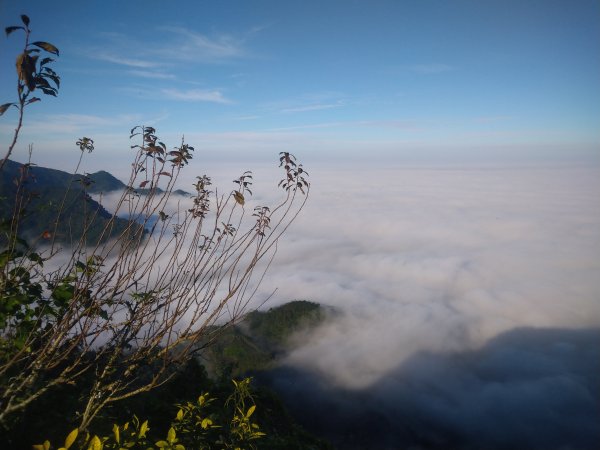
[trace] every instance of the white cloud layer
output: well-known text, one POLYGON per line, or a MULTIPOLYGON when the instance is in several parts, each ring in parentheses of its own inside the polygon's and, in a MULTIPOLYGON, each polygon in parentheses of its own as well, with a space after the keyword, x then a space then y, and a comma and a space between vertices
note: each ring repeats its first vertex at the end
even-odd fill
POLYGON ((164 96, 169 99, 174 100, 190 102, 209 102, 226 104, 232 102, 225 97, 221 91, 217 90, 194 89, 184 90, 169 88, 161 91, 164 96))
POLYGON ((311 170, 312 195, 307 208, 286 239, 262 288, 265 294, 278 287, 277 303, 301 298, 335 306, 343 314, 312 335, 304 338, 302 345, 291 354, 287 363, 317 372, 346 387, 365 387, 375 382, 417 352, 460 350, 479 347, 500 333, 518 327, 600 327, 600 171, 596 168, 547 167, 543 168, 490 167, 486 168, 403 168, 365 169, 357 166, 340 169, 311 170))

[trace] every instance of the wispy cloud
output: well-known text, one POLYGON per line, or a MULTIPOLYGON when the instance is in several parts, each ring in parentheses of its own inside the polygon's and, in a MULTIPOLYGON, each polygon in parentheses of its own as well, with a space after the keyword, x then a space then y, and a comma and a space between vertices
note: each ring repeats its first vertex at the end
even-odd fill
MULTIPOLYGON (((188 63, 223 63, 234 59, 248 56, 247 52, 243 47, 243 39, 227 34, 221 34, 214 36, 208 36, 184 27, 162 26, 154 29, 162 34, 160 41, 150 47, 146 45, 141 38, 114 32, 98 33, 99 44, 94 48, 85 50, 84 54, 95 59, 130 68, 139 69, 152 69, 168 67, 184 61, 188 63)), ((141 70, 130 74, 142 77, 158 79, 169 79, 175 77, 164 71, 147 71, 141 70)))
POLYGON ((27 128, 33 133, 49 133, 56 134, 65 133, 72 134, 80 132, 87 132, 99 129, 117 126, 124 124, 134 124, 140 121, 142 117, 140 114, 122 114, 115 116, 103 116, 83 114, 53 114, 32 120, 27 128))
POLYGON ((177 37, 162 48, 154 49, 154 52, 168 58, 182 60, 192 60, 202 62, 220 62, 231 59, 245 56, 246 52, 242 48, 241 41, 230 35, 224 34, 212 38, 184 27, 164 26, 158 29, 177 37))
POLYGON ((346 126, 353 122, 348 122, 339 121, 335 122, 327 122, 307 124, 298 125, 283 127, 272 128, 266 131, 277 131, 275 132, 284 131, 291 131, 309 129, 332 128, 346 126))
POLYGON ((169 99, 190 102, 209 102, 225 104, 233 103, 232 101, 224 96, 222 92, 218 90, 208 90, 200 89, 182 90, 172 88, 168 89, 164 89, 161 91, 164 96, 169 99))
POLYGON ((157 79, 176 79, 175 75, 169 73, 163 72, 152 71, 142 70, 131 70, 127 72, 132 75, 144 78, 157 79))
MULTIPOLYGON (((32 118, 28 124, 26 132, 33 137, 41 135, 45 137, 49 135, 57 136, 64 135, 71 137, 77 137, 80 133, 94 138, 115 130, 122 130, 127 131, 133 126, 140 123, 147 125, 154 125, 162 121, 168 117, 168 113, 159 113, 155 116, 149 116, 137 113, 133 114, 122 114, 106 116, 83 114, 62 114, 38 115, 32 118)), ((0 132, 4 132, 1 126, 0 132)))
POLYGON ((320 92, 306 93, 296 97, 267 102, 260 106, 268 111, 287 114, 292 113, 298 113, 325 110, 339 108, 346 105, 346 96, 338 92, 320 92))
POLYGON ((490 123, 503 122, 508 121, 514 119, 514 117, 512 116, 482 116, 480 117, 476 117, 473 119, 475 122, 484 123, 490 123))
POLYGON ((303 112, 323 110, 337 108, 343 105, 342 101, 337 103, 319 104, 313 104, 293 107, 285 108, 280 111, 286 113, 290 113, 303 112))
POLYGON ((409 67, 410 70, 416 73, 423 74, 435 74, 452 71, 456 69, 452 66, 441 63, 430 63, 428 64, 416 64, 409 67))
POLYGON ((256 115, 248 115, 244 116, 239 116, 232 118, 235 120, 245 121, 250 120, 255 120, 260 118, 260 116, 256 115))
POLYGON ((97 59, 113 63, 115 64, 138 68, 154 68, 160 65, 156 62, 140 59, 124 57, 110 53, 95 53, 94 55, 96 59, 97 59))
POLYGON ((390 128, 415 131, 423 129, 423 127, 416 124, 415 122, 406 120, 352 120, 350 121, 341 121, 323 122, 290 126, 286 127, 280 127, 271 129, 268 131, 287 131, 307 129, 332 128, 350 128, 365 127, 386 128, 390 128))

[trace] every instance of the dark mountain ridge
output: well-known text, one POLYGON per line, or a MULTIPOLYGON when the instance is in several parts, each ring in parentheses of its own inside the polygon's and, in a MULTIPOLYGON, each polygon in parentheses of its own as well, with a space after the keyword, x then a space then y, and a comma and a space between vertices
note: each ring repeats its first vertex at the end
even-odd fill
POLYGON ((144 232, 139 225, 129 227, 130 221, 125 219, 115 217, 89 195, 90 193, 109 192, 126 186, 107 172, 98 172, 87 177, 77 174, 73 175, 60 170, 24 164, 8 160, 0 174, 0 221, 7 225, 16 213, 22 214, 19 223, 19 235, 36 242, 41 236, 48 236, 56 231, 56 241, 64 243, 76 243, 85 234, 86 240, 91 245, 122 233, 129 228, 131 233, 144 232))

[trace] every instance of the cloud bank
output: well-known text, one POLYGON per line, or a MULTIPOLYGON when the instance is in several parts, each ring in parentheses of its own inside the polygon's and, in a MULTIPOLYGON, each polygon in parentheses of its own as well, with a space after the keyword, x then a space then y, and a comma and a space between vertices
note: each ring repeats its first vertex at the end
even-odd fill
POLYGON ((304 298, 334 306, 339 313, 315 332, 298 337, 297 344, 279 370, 262 376, 262 381, 281 393, 297 419, 314 432, 330 439, 338 448, 585 449, 594 448, 600 437, 600 301, 600 170, 596 167, 412 167, 367 168, 357 165, 340 168, 317 168, 311 172, 313 198, 285 241, 264 286, 265 293, 278 286, 277 301, 304 298))
POLYGON ((343 315, 306 339, 305 344, 290 355, 289 363, 320 374, 344 387, 364 388, 374 383, 399 364, 419 351, 448 351, 478 348, 500 333, 518 327, 551 327, 572 328, 600 326, 600 222, 600 173, 597 168, 550 167, 424 168, 353 168, 312 170, 312 197, 306 210, 283 244, 264 287, 267 292, 278 286, 278 299, 282 302, 301 297, 337 307, 343 315))

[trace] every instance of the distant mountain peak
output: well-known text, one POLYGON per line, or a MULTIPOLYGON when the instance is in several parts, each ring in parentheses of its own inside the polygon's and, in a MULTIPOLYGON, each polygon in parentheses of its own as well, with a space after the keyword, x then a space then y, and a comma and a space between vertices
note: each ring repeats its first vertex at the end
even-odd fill
POLYGON ((102 170, 89 175, 88 177, 92 182, 92 183, 88 190, 91 193, 109 192, 119 190, 125 189, 126 185, 114 176, 106 171, 102 170))

